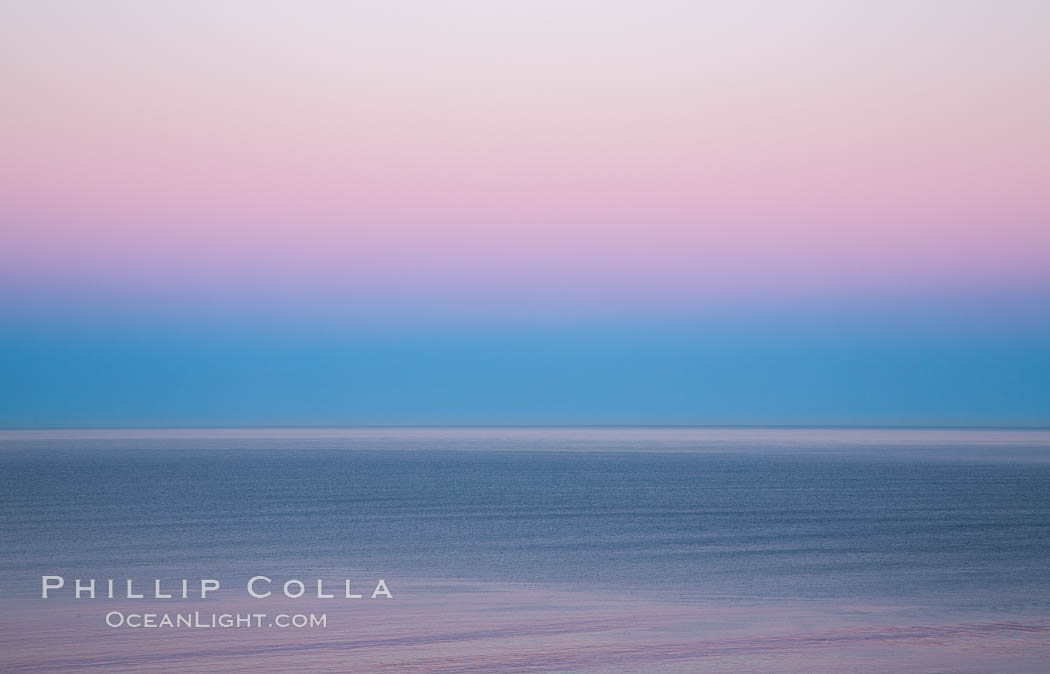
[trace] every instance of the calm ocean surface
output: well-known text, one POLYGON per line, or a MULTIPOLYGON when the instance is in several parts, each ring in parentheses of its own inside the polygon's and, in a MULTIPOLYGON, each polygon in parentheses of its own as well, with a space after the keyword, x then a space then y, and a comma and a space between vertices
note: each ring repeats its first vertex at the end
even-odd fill
MULTIPOLYGON (((1017 649, 985 647, 980 656, 1015 670, 1037 669, 1037 661, 1010 657, 1048 647, 1045 617, 1050 615, 1050 432, 1025 430, 611 429, 424 429, 0 432, 0 595, 37 611, 41 576, 162 579, 214 577, 234 587, 256 573, 278 578, 387 580, 403 610, 442 612, 443 602, 455 601, 462 620, 472 620, 474 608, 500 613, 481 598, 499 586, 527 596, 550 593, 544 607, 552 620, 566 607, 615 596, 626 614, 658 616, 692 609, 736 611, 744 606, 769 620, 783 608, 826 631, 842 627, 836 616, 871 607, 890 607, 864 624, 982 624, 1014 621, 1034 629, 1017 649)), ((507 661, 497 659, 476 665, 510 669, 579 669, 581 662, 507 661)), ((963 655, 935 651, 911 663, 935 668, 963 655)), ((702 653, 665 659, 663 665, 689 670, 702 653)), ((45 664, 56 654, 25 654, 8 665, 45 664)), ((412 667, 391 649, 372 665, 412 667)), ((103 658, 74 666, 119 669, 121 661, 103 658)), ((614 669, 644 661, 598 659, 594 667, 614 669)), ((822 661, 803 658, 787 669, 819 668, 822 661)), ((684 633, 676 643, 696 643, 701 635, 684 633)), ((849 666, 878 668, 878 658, 849 666)), ((757 626, 747 638, 763 638, 757 626)))

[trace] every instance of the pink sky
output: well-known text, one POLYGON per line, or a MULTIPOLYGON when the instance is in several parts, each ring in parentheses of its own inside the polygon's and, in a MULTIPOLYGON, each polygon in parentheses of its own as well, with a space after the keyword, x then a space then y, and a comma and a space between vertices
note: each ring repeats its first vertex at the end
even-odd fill
POLYGON ((1050 282, 1050 6, 1042 2, 839 3, 793 0, 781 3, 476 2, 134 3, 7 2, 0 11, 0 74, 5 90, 0 137, 0 263, 12 288, 143 288, 155 293, 229 291, 249 294, 284 288, 306 296, 345 291, 374 299, 437 292, 464 304, 494 298, 641 303, 788 294, 933 291, 974 287, 1046 287, 1050 282))

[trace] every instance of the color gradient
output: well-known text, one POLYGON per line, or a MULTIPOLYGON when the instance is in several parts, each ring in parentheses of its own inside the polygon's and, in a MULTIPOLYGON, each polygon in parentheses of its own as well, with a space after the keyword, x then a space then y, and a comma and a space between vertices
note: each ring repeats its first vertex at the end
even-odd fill
POLYGON ((334 2, 59 2, 7 1, 0 11, 0 78, 5 90, 0 129, 0 341, 3 347, 0 424, 11 426, 269 423, 853 423, 1050 424, 1050 4, 1033 0, 926 2, 591 2, 334 2))

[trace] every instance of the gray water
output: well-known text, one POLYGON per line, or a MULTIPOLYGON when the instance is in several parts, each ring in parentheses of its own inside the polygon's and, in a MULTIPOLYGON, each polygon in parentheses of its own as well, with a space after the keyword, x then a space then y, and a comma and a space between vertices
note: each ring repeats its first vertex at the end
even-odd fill
POLYGON ((348 572, 405 582, 416 580, 490 581, 641 594, 677 601, 759 598, 908 601, 951 612, 1043 613, 1050 602, 1050 432, 772 429, 442 429, 6 432, 0 435, 0 592, 12 596, 39 596, 40 574, 106 578, 241 578, 245 573, 342 579, 348 572))

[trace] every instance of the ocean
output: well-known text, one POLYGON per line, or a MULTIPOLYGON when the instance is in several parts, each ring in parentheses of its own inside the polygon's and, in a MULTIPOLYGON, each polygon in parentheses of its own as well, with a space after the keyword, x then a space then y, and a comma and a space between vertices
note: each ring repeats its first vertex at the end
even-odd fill
POLYGON ((1044 671, 1050 630, 1050 430, 646 428, 364 428, 45 431, 0 431, 0 671, 146 671, 331 670, 397 671, 1044 671), (281 605, 328 615, 324 629, 134 629, 105 623, 109 611, 230 611, 281 605), (223 589, 207 599, 151 599, 154 581, 164 589, 215 578, 223 589), (76 578, 117 581, 116 598, 72 598, 76 578), (256 600, 245 593, 245 581, 263 575, 274 596, 256 600), (60 576, 66 586, 41 599, 42 576, 60 576), (279 596, 287 579, 303 580, 302 599, 279 596), (142 600, 123 597, 126 578, 148 591, 142 600), (336 599, 317 599, 316 580, 335 590, 336 599), (369 596, 381 578, 392 596, 369 596), (346 579, 363 599, 342 598, 346 579))

